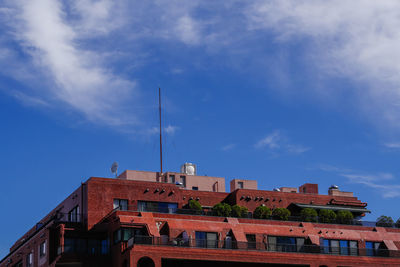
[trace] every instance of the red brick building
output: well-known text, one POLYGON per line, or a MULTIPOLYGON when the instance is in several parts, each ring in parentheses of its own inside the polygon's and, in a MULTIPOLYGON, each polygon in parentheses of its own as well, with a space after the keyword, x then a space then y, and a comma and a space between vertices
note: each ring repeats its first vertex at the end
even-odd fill
POLYGON ((400 229, 393 227, 379 227, 375 225, 367 225, 359 220, 367 211, 367 204, 360 201, 350 192, 342 192, 336 187, 331 187, 327 195, 319 194, 317 184, 304 184, 298 188, 284 187, 272 191, 258 190, 256 181, 235 179, 230 184, 231 192, 225 192, 225 179, 220 177, 197 176, 194 169, 188 168, 179 173, 168 172, 163 174, 155 172, 127 171, 115 179, 91 177, 16 242, 10 249, 10 253, 0 261, 0 267, 45 266, 91 266, 95 267, 108 266, 124 267, 129 266, 164 266, 312 266, 400 266, 400 229), (316 210, 350 211, 356 219, 340 223, 333 221, 326 223, 318 222, 318 218, 309 220, 299 216, 304 208, 312 208, 316 210), (212 216, 212 207, 220 202, 245 207, 249 210, 243 218, 212 216), (271 209, 288 208, 293 216, 285 218, 254 219, 253 212, 259 205, 271 209), (187 208, 188 200, 196 200, 202 205, 202 211, 194 211, 187 208))

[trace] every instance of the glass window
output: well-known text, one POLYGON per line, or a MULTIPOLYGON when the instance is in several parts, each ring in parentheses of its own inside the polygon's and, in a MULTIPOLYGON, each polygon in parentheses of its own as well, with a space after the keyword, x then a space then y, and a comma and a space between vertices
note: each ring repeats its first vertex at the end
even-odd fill
POLYGON ((196 247, 201 247, 214 248, 218 247, 218 238, 217 233, 211 232, 204 232, 196 231, 195 234, 196 247))
POLYGON ((138 210, 141 211, 155 212, 166 213, 176 213, 178 207, 177 203, 159 202, 142 201, 138 201, 138 210))
POLYGON ((126 199, 114 199, 113 204, 113 208, 115 209, 124 210, 128 210, 128 200, 126 199))
POLYGON ((268 236, 268 250, 273 251, 293 252, 302 250, 304 245, 305 239, 301 237, 297 237, 277 236, 268 236))
POLYGON ((329 254, 344 255, 358 255, 358 245, 357 241, 341 240, 337 240, 323 239, 323 247, 322 249, 323 253, 329 254))
POLYGON ((169 181, 167 182, 174 184, 175 184, 175 175, 170 175, 169 177, 169 181))
POLYGON ((349 245, 347 240, 340 240, 340 254, 343 255, 349 255, 349 245))
POLYGON ((358 242, 356 241, 349 241, 350 249, 349 248, 350 255, 358 255, 358 242))
POLYGON ((243 182, 238 182, 238 187, 239 189, 243 189, 244 187, 244 186, 243 182))
POLYGON ((68 221, 71 222, 80 222, 79 210, 79 206, 77 206, 71 210, 68 214, 68 221))
POLYGON ((40 254, 39 252, 40 257, 42 257, 46 255, 46 241, 45 241, 41 243, 39 247, 39 248, 40 254))
POLYGON ((198 188, 199 187, 194 186, 193 185, 192 190, 196 190, 197 192, 198 188))
POLYGON ((32 252, 28 254, 27 253, 26 260, 26 267, 32 267, 33 265, 33 254, 32 252))
POLYGON ((185 189, 186 185, 186 177, 184 176, 180 176, 180 182, 182 183, 182 187, 184 187, 185 189))
POLYGON ((256 247, 256 238, 255 234, 246 234, 247 244, 249 249, 255 249, 256 247))
POLYGON ((325 239, 323 241, 323 249, 324 253, 329 254, 330 250, 330 244, 329 240, 325 239))

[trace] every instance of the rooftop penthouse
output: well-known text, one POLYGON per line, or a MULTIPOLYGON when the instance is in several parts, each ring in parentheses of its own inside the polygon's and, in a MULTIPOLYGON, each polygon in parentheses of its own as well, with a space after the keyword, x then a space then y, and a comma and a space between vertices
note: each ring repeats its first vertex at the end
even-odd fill
POLYGON ((180 172, 169 172, 165 173, 127 170, 115 178, 91 177, 24 235, 10 249, 10 254, 0 261, 0 267, 17 266, 158 266, 283 266, 385 266, 400 266, 400 228, 382 227, 378 225, 367 225, 360 220, 368 211, 367 204, 361 201, 350 192, 341 192, 337 186, 330 187, 327 195, 318 194, 318 184, 305 183, 299 187, 283 187, 270 190, 258 190, 256 180, 233 179, 230 183, 230 192, 225 192, 225 179, 221 177, 197 176, 195 164, 184 164, 180 172), (351 217, 340 217, 339 214, 350 214, 351 217))

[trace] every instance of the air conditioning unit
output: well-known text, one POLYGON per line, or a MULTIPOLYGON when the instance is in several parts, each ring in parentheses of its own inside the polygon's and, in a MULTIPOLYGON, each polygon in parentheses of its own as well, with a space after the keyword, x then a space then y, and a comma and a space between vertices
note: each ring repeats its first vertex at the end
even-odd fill
POLYGON ((191 163, 186 163, 181 166, 181 173, 183 173, 187 175, 196 175, 197 173, 197 169, 195 164, 191 163))

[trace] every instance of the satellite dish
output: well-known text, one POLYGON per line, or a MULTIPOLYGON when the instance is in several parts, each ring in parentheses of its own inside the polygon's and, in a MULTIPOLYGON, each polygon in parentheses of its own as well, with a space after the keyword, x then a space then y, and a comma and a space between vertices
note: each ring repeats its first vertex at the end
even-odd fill
POLYGON ((114 162, 111 167, 111 172, 116 175, 114 176, 117 177, 118 163, 116 162, 114 162))

